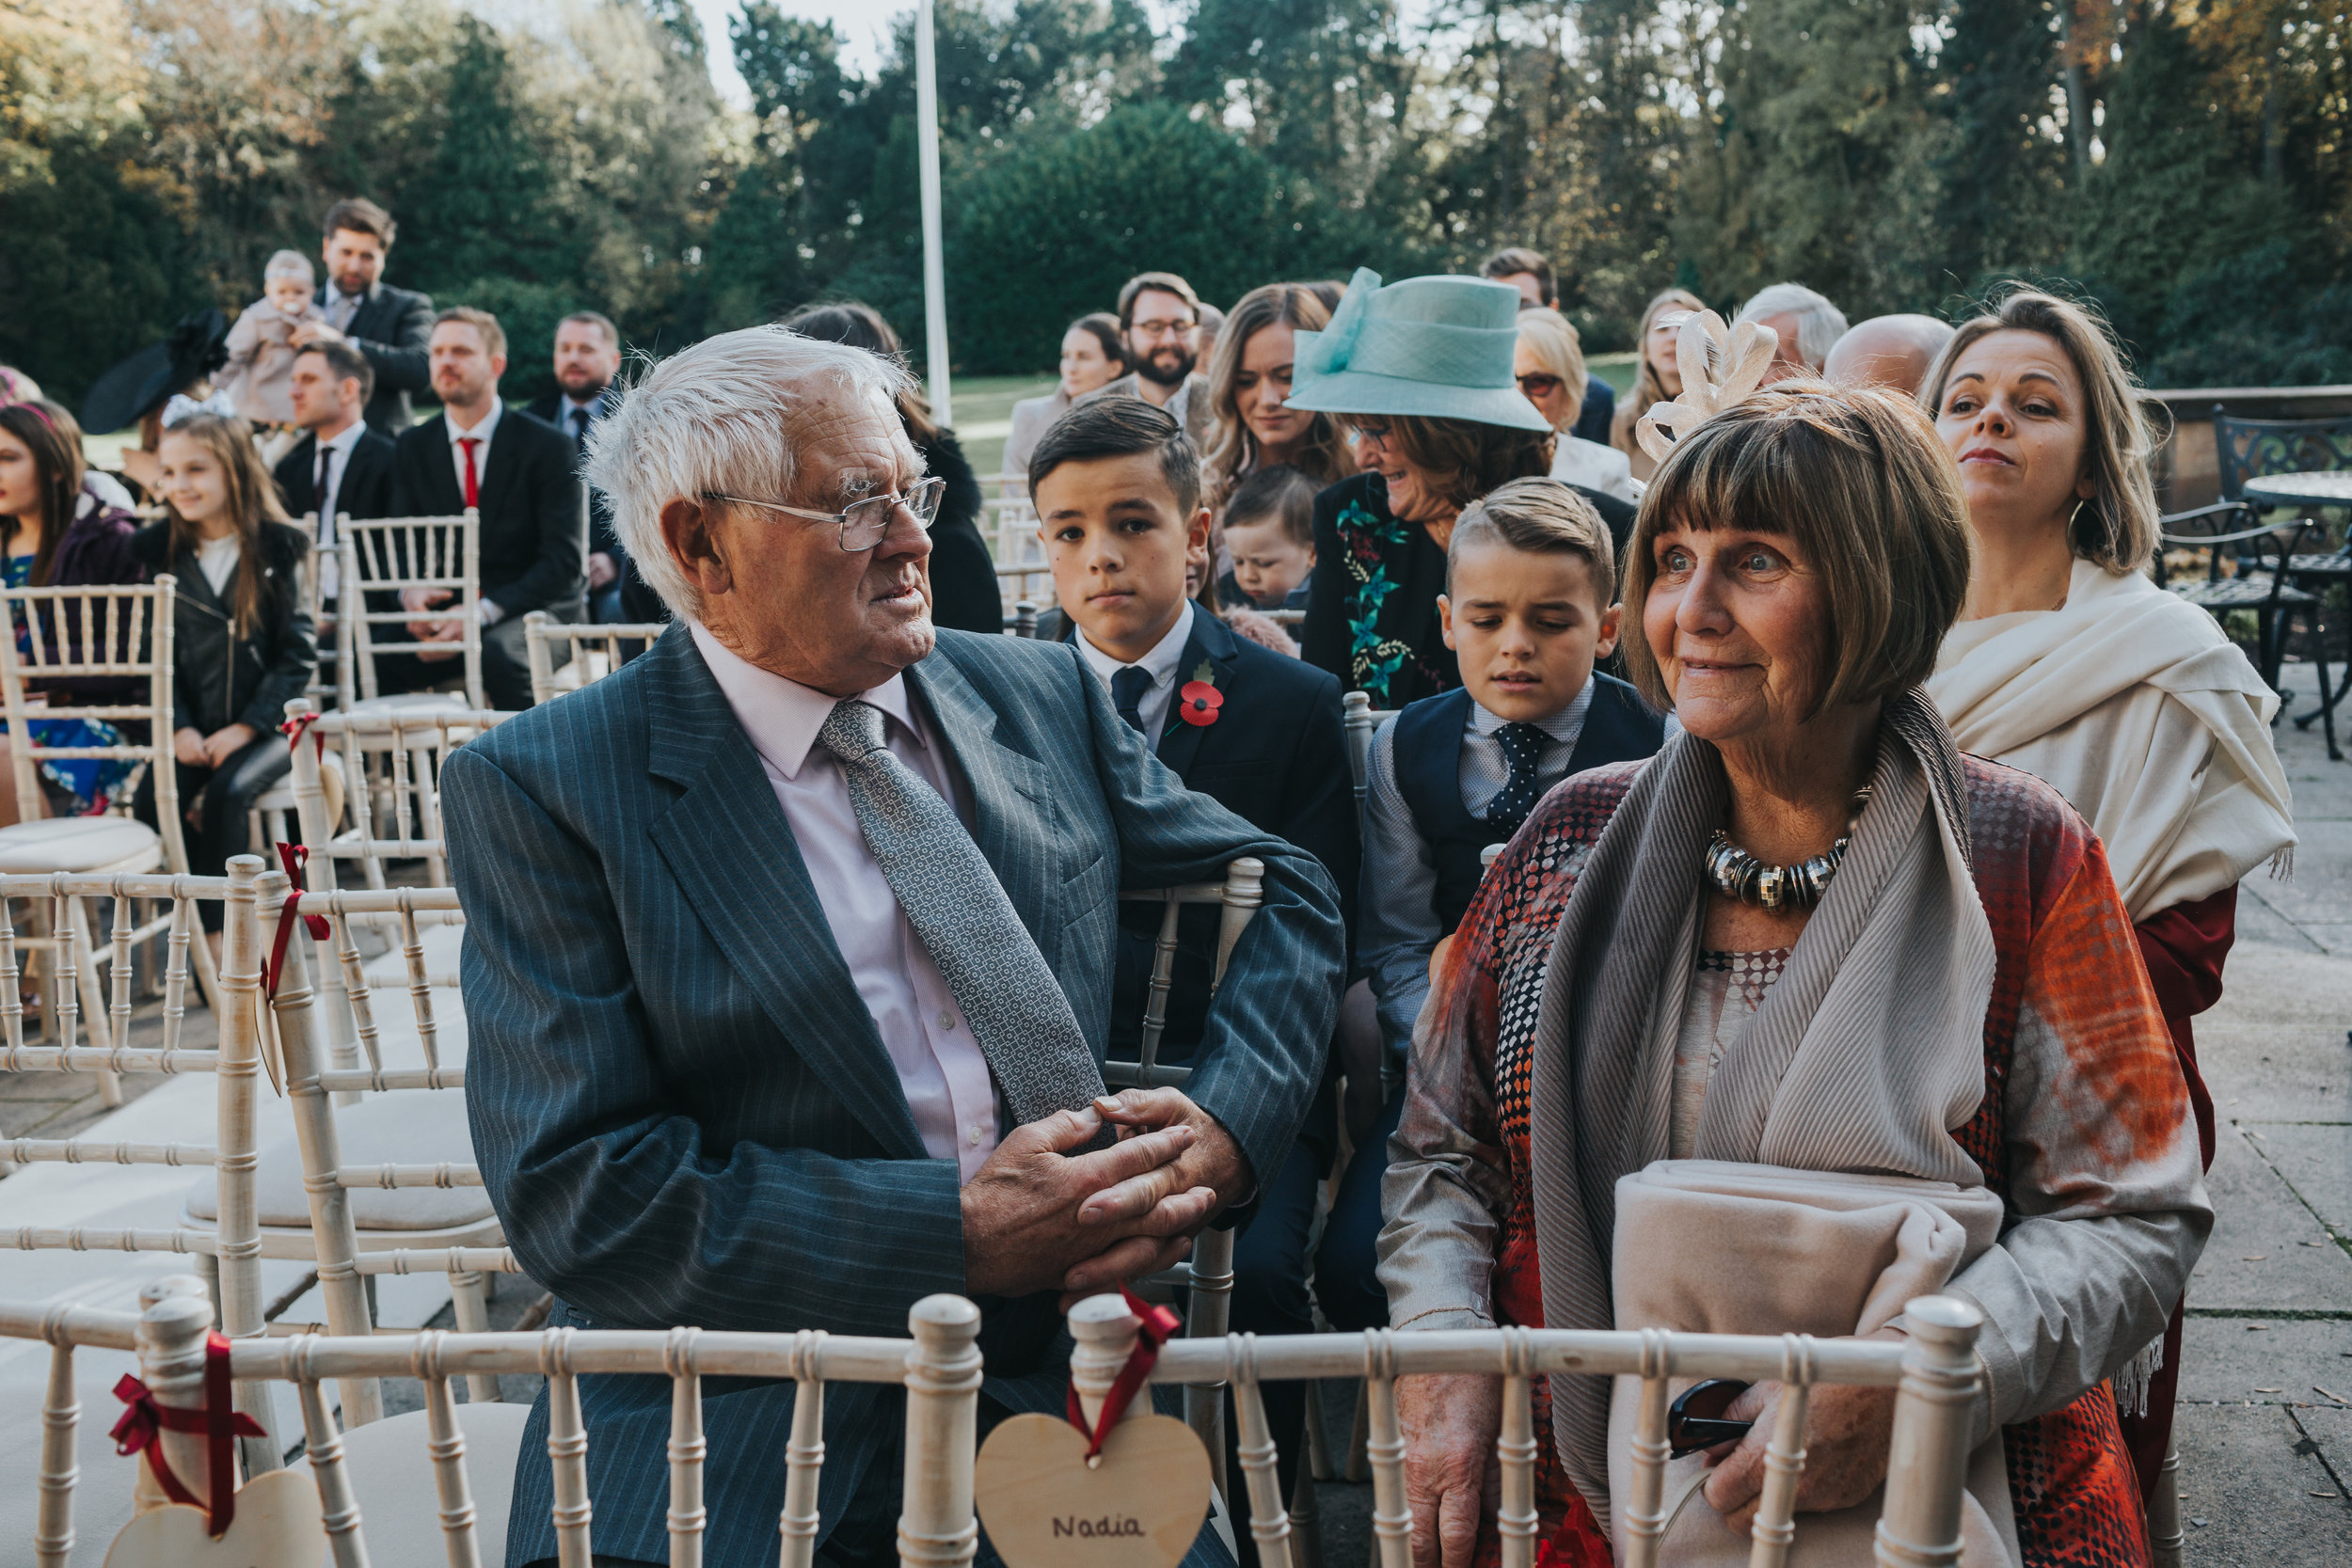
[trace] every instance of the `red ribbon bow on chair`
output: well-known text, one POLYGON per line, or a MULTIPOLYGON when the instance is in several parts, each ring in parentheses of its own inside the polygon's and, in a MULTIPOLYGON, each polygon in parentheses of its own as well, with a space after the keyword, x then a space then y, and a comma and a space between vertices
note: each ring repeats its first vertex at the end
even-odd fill
MULTIPOLYGON (((285 721, 278 726, 279 732, 289 737, 290 754, 298 750, 299 742, 305 733, 310 733, 321 716, 318 712, 314 711, 295 716, 285 721)), ((314 748, 314 755, 323 765, 324 748, 324 735, 311 732, 314 748)))
POLYGON ((234 1518, 235 1473, 232 1440, 239 1436, 264 1437, 265 1432, 252 1418, 232 1409, 230 1390, 230 1342, 216 1331, 208 1335, 205 1354, 205 1403, 201 1411, 161 1406, 139 1378, 125 1373, 112 1391, 127 1407, 110 1433, 120 1455, 128 1457, 144 1451, 160 1485, 172 1502, 202 1506, 167 1466, 159 1438, 163 1431, 203 1434, 207 1439, 209 1491, 208 1533, 216 1539, 225 1533, 234 1518))
MULTIPOLYGON (((272 954, 263 974, 267 999, 275 1002, 284 959, 304 890, 305 870, 310 854, 309 847, 280 842, 276 847, 282 866, 292 884, 281 911, 272 954)), ((326 916, 313 914, 298 916, 314 941, 326 941, 331 934, 331 925, 326 916)))
POLYGON ((1123 1285, 1120 1291, 1128 1309, 1139 1319, 1138 1341, 1104 1400, 1098 1421, 1090 1431, 1084 1418, 1081 1400, 1073 1383, 1067 1391, 1066 1417, 1089 1440, 1088 1459, 1094 1459, 1154 1367, 1159 1348, 1181 1332, 1182 1322, 1170 1307, 1144 1302, 1123 1285))

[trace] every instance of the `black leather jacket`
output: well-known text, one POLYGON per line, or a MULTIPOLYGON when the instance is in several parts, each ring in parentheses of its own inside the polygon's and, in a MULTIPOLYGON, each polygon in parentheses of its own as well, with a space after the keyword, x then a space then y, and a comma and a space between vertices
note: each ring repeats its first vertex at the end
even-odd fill
POLYGON ((172 552, 167 520, 138 531, 132 546, 152 578, 168 571, 178 579, 174 615, 174 729, 193 728, 207 736, 237 721, 266 735, 283 722, 285 702, 305 693, 316 662, 314 627, 302 584, 310 545, 300 530, 272 521, 262 524, 260 543, 263 578, 260 616, 252 637, 236 638, 233 626, 234 578, 226 595, 215 595, 191 548, 172 552))

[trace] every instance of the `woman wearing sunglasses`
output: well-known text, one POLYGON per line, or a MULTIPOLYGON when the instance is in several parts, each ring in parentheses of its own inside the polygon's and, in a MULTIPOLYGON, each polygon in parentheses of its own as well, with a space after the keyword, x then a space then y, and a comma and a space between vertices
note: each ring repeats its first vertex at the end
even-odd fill
POLYGON ((1549 473, 1555 437, 1549 423, 1510 378, 1518 295, 1510 286, 1475 278, 1432 276, 1382 287, 1377 273, 1358 269, 1327 329, 1296 332, 1291 409, 1340 415, 1360 471, 1321 492, 1314 512, 1316 557, 1300 657, 1340 677, 1343 690, 1364 690, 1375 708, 1393 708, 1460 685, 1454 655, 1445 642, 1437 602, 1445 586, 1447 546, 1461 511, 1502 483, 1549 473))
MULTIPOLYGON (((1554 309, 1531 309, 1520 311, 1513 372, 1520 390, 1559 433, 1550 477, 1631 504, 1640 495, 1627 454, 1604 444, 1572 435, 1581 412, 1589 378, 1576 327, 1554 309)), ((1613 527, 1613 531, 1621 546, 1627 533, 1613 527)), ((1632 515, 1629 509, 1624 517, 1629 529, 1632 515)))
MULTIPOLYGON (((1645 493, 1624 578, 1629 673, 1681 722, 1654 758, 1581 772, 1544 797, 1488 874, 1433 976, 1384 1188, 1380 1275, 1396 1331, 1527 1325, 1900 1338, 1904 1303, 1941 1292, 1982 1314, 1962 1561, 2137 1568, 2150 1547, 2114 1393, 2161 1332, 2212 1227, 2186 1085, 2099 839, 2057 792, 2026 773, 1963 753, 1921 688, 1969 594, 1968 504, 1936 432, 1908 397, 1794 379, 1740 399, 1674 441, 1645 493)), ((1537 1507, 1551 1560, 1581 1565, 1625 1560, 1636 1381, 1564 1374, 1538 1381, 1537 1507)), ((1494 1511, 1482 1497, 1502 1414, 1496 1378, 1406 1378, 1398 1388, 1420 1568, 1470 1568, 1499 1554, 1494 1511)), ((1740 1560, 1763 1482, 1781 1387, 1769 1382, 1683 1412, 1665 1481, 1663 1563, 1740 1560)), ((1894 1390, 1817 1386, 1806 1409, 1794 1562, 1867 1562, 1888 1457, 1894 1390)))

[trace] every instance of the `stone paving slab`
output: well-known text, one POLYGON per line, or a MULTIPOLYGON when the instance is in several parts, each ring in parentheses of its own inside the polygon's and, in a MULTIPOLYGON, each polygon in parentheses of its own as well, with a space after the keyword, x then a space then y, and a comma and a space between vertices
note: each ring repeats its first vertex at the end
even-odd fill
POLYGON ((2318 1310, 2352 1308, 2352 1261, 2247 1138, 2243 1130, 2224 1123, 2207 1185, 2217 1214, 2215 1228, 2189 1285, 2188 1305, 2199 1309, 2318 1310))
POLYGON ((2331 1404, 2323 1388, 2352 1401, 2352 1322, 2338 1320, 2266 1320, 2193 1316, 2185 1323, 2178 1397, 2185 1403, 2331 1404))
POLYGON ((2293 876, 2273 880, 2262 870, 2247 879, 2267 903, 2298 924, 2322 923, 2340 924, 2352 920, 2352 820, 2297 818, 2296 829, 2301 841, 2296 849, 2293 876))
MULTIPOLYGON (((2305 1204, 2335 1233, 2339 1243, 2352 1241, 2352 1121, 2312 1123, 2248 1123, 2248 1129, 2264 1136, 2259 1150, 2305 1204)), ((2343 1304, 2352 1310, 2352 1300, 2343 1304)))
POLYGON ((2346 1029, 2352 1029, 2352 960, 2312 952, 2241 943, 2228 958, 2223 996, 2217 1007, 2195 1022, 2198 1054, 2221 1119, 2257 1122, 2352 1118, 2352 1050, 2346 1049, 2346 1029))
POLYGON ((2280 1564, 2338 1565, 2352 1561, 2352 1509, 2320 1449, 2297 1419, 2300 1413, 2275 1406, 2184 1405, 2174 1428, 2182 1459, 2183 1515, 2188 1523, 2185 1558, 2196 1568, 2275 1568, 2280 1564))

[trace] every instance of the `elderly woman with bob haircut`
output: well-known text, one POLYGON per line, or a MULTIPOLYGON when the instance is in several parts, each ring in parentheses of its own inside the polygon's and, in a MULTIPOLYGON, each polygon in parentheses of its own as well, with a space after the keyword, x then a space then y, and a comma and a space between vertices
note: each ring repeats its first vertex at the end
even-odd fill
MULTIPOLYGON (((1969 1561, 2144 1563, 2148 1541, 2106 1380, 2161 1328, 2211 1227, 2184 1083, 2097 838, 2056 792, 2028 775, 1962 753, 1919 688, 1969 590, 1967 517, 1950 464, 1916 405, 1881 391, 1794 380, 1756 393, 1686 433, 1658 467, 1627 557, 1628 673, 1683 725, 1655 758, 1576 775, 1545 798, 1487 878, 1438 970, 1416 1035, 1406 1102, 1384 1194, 1381 1275, 1401 1330, 1517 1325, 1899 1337, 1902 1302, 1939 1290, 1980 1307, 1983 1378, 1963 1530, 1969 1561)), ((1631 1399, 1602 1378, 1563 1375, 1539 1387, 1538 1504, 1558 1556, 1597 1565, 1622 1544, 1631 1399)), ((1401 1387, 1421 1563, 1456 1568, 1495 1553, 1494 1515, 1480 1500, 1501 1404, 1490 1379, 1412 1379, 1401 1387)), ((1890 1429, 1892 1390, 1820 1387, 1810 1396, 1799 1536, 1867 1562, 1890 1429)), ((1747 1439, 1675 1462, 1666 1557, 1724 1555, 1724 1525, 1744 1533, 1760 1490, 1777 1385, 1749 1388, 1725 1414, 1758 1418, 1747 1439)))
MULTIPOLYGON (((2126 365, 2095 318, 2072 302, 2021 288, 1963 325, 1930 369, 1919 394, 1958 466, 1979 563, 1967 609, 1947 638, 1928 690, 1965 749, 2026 770, 2054 786, 2099 833, 2188 1083, 2205 1164, 2215 1152, 2214 1106, 2197 1068, 2191 1019, 2219 1000, 2240 879, 2295 845, 2290 788, 2270 736, 2279 700, 2208 613, 2156 587, 2146 571, 2157 546, 2157 504, 2148 466, 2153 437, 2126 365)), ((2118 1386, 2126 1436, 2144 1487, 2154 1487, 2169 1439, 2182 1325, 2177 1308, 2163 1338, 2118 1386)))

